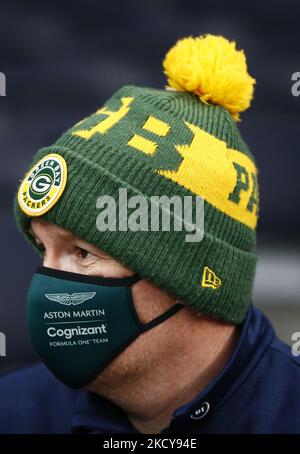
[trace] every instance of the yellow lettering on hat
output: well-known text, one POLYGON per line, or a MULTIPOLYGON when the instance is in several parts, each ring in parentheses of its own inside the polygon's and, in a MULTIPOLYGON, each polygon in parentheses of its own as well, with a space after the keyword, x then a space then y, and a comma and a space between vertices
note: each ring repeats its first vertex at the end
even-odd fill
POLYGON ((224 213, 253 229, 256 227, 258 198, 257 183, 257 171, 254 162, 245 154, 237 150, 227 148, 226 143, 191 123, 185 122, 186 126, 193 132, 193 138, 190 144, 174 146, 184 158, 176 171, 161 170, 157 169, 157 173, 173 181, 205 199, 209 203, 224 213))
POLYGON ((121 97, 121 107, 116 111, 112 111, 108 110, 106 106, 96 111, 95 115, 99 114, 103 114, 108 116, 103 120, 102 120, 90 129, 82 129, 71 133, 75 135, 79 136, 87 140, 92 137, 96 133, 104 134, 111 128, 116 124, 128 113, 130 109, 130 105, 134 98, 132 97, 121 97))

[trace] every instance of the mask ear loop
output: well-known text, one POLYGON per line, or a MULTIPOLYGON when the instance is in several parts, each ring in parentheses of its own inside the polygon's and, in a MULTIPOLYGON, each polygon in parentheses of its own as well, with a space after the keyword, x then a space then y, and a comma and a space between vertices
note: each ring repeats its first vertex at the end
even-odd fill
POLYGON ((177 312, 183 308, 184 308, 184 305, 180 303, 176 303, 176 304, 171 307, 171 308, 151 321, 145 324, 141 324, 141 328, 142 332, 148 331, 166 320, 177 313, 177 312))
POLYGON ((147 323, 142 323, 136 310, 133 300, 131 287, 137 282, 142 279, 138 274, 135 274, 129 277, 133 280, 128 287, 128 292, 131 304, 132 309, 139 326, 141 333, 142 333, 151 329, 158 325, 177 313, 180 310, 185 307, 182 303, 177 303, 175 304, 165 312, 155 318, 147 323))

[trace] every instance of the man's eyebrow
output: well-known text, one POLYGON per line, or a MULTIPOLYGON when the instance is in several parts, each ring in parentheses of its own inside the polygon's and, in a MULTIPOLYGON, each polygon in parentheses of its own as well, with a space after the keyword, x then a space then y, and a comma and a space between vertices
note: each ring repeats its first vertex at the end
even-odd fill
MULTIPOLYGON (((66 231, 62 231, 55 235, 58 237, 59 237, 64 240, 74 240, 72 241, 78 240, 81 238, 77 237, 70 232, 66 231)), ((31 226, 28 230, 29 233, 33 236, 35 240, 40 242, 41 244, 42 242, 38 236, 33 230, 31 226)))
POLYGON ((66 231, 61 231, 63 232, 60 232, 56 235, 59 236, 61 239, 66 240, 74 240, 72 241, 80 240, 80 238, 70 232, 66 231))

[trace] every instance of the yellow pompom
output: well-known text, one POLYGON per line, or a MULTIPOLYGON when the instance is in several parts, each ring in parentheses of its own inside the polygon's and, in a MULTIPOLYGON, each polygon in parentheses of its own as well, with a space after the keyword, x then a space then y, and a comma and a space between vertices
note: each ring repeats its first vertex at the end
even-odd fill
POLYGON ((179 40, 168 52, 163 62, 164 72, 168 79, 169 87, 181 91, 186 91, 194 93, 199 96, 203 102, 216 104, 222 106, 229 111, 236 120, 239 120, 239 113, 247 109, 252 101, 255 81, 248 73, 246 59, 244 52, 236 50, 236 46, 235 42, 231 42, 221 36, 207 35, 196 37, 189 37, 179 40))

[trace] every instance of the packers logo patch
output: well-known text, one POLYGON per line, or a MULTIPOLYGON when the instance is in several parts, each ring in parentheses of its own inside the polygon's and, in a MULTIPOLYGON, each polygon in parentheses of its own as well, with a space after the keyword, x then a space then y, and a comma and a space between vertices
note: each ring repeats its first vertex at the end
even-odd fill
POLYGON ((20 186, 18 193, 18 202, 21 209, 24 213, 30 216, 39 216, 50 210, 58 201, 65 188, 67 179, 67 166, 63 157, 54 153, 44 157, 34 165, 26 175, 20 186))

